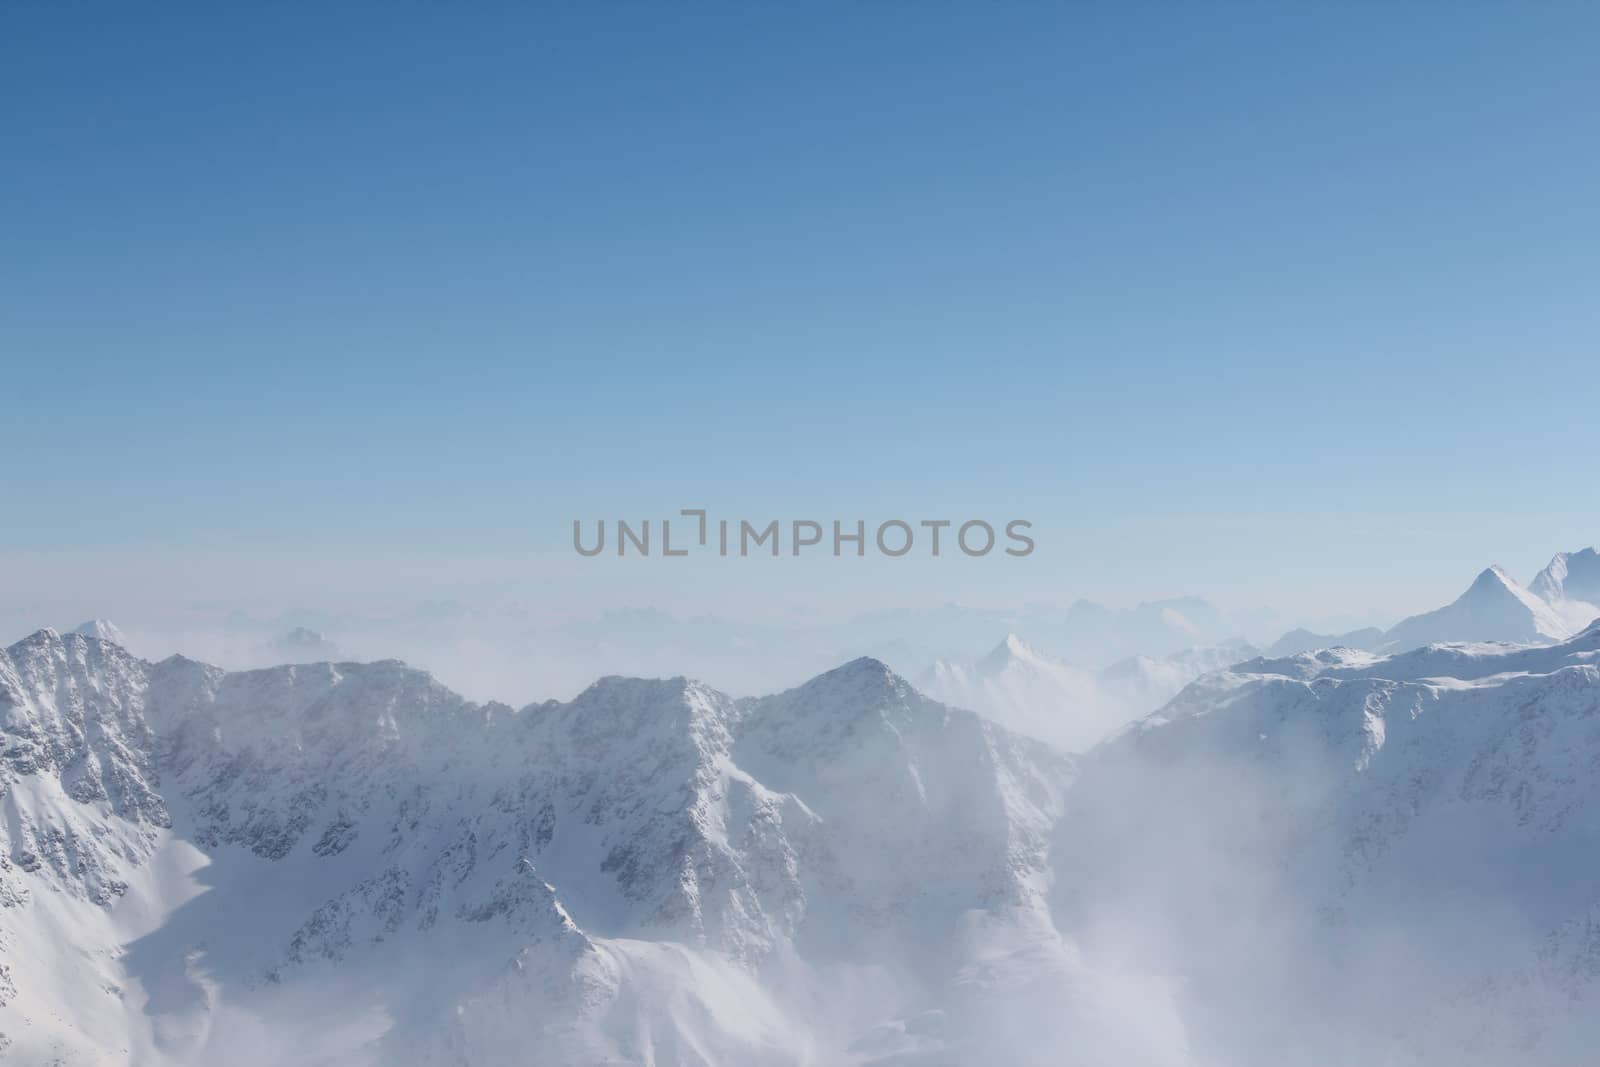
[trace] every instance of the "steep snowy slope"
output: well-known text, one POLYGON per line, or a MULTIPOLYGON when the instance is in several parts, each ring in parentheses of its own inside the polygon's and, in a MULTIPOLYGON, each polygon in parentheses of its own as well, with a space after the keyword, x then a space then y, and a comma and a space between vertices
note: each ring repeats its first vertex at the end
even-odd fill
POLYGON ((205 1067, 571 1064, 1118 1064, 1190 1067, 1582 1063, 1600 1011, 1600 624, 1561 644, 1430 646, 1388 656, 1348 648, 1257 659, 1205 674, 1163 708, 1078 759, 922 695, 874 660, 857 660, 779 695, 737 701, 694 681, 604 678, 567 704, 473 705, 399 662, 310 664, 231 674, 181 657, 151 664, 97 639, 42 631, 0 653, 0 1027, 6 1062, 205 1067))
POLYGON ((1534 649, 1492 645, 1431 647, 1386 658, 1348 649, 1251 662, 1199 680, 1164 709, 1088 755, 1056 838, 1057 855, 1097 858, 1055 891, 1059 928, 1091 952, 1136 968, 1169 967, 1194 979, 1184 1013, 1197 1049, 1223 1063, 1578 1063, 1600 1005, 1600 863, 1600 629, 1600 624, 1566 643, 1534 649))
POLYGON ((919 687, 942 702, 972 709, 1012 729, 1071 751, 1081 751, 1132 720, 1153 711, 1196 677, 1256 654, 1256 650, 1243 642, 1212 648, 1191 648, 1164 657, 1132 656, 1099 671, 1088 671, 1045 655, 1013 633, 975 664, 941 659, 919 678, 919 687))
MULTIPOLYGON (((784 694, 727 705, 702 689, 700 712, 711 759, 692 779, 728 774, 689 823, 712 830, 687 858, 669 852, 671 863, 639 884, 671 887, 672 908, 636 920, 577 919, 597 947, 583 1011, 595 1024, 559 1032, 572 1062, 751 1063, 963 1063, 980 1049, 1022 1063, 1073 1062, 1028 1038, 1020 1045, 1007 1026, 1020 994, 1051 997, 1085 1047, 1147 1063, 1179 1063, 1160 1049, 1172 1042, 1158 1021, 1149 1033, 1112 1025, 1100 1007, 1113 993, 1159 1004, 1160 983, 1090 973, 1048 925, 1046 849, 1072 769, 1070 761, 973 715, 928 701, 875 661, 860 659, 784 694), (710 923, 712 903, 729 888, 736 892, 710 923), (626 938, 593 935, 606 925, 626 938)), ((404 1047, 427 1047, 438 1062, 454 1063, 454 1049, 482 1050, 526 1039, 530 1018, 542 1018, 550 983, 546 968, 525 963, 483 986, 419 1040, 407 1036, 404 1047)), ((663 843, 678 840, 682 830, 656 825, 629 847, 619 866, 630 873, 658 870, 663 843)), ((605 783, 624 797, 639 792, 637 778, 605 783)), ((618 866, 614 851, 600 865, 618 866)))
POLYGON ((75 627, 72 632, 81 635, 95 638, 125 647, 127 643, 126 639, 119 628, 109 620, 101 619, 92 619, 84 622, 75 627))
POLYGON ((1436 643, 1456 641, 1493 641, 1513 643, 1543 643, 1562 640, 1572 635, 1573 629, 1550 605, 1524 588, 1497 566, 1492 566, 1481 573, 1464 594, 1445 607, 1403 620, 1385 634, 1385 647, 1400 650, 1436 643))
POLYGON ((1558 553, 1530 584, 1529 590, 1551 605, 1567 624, 1575 628, 1583 628, 1600 616, 1600 555, 1593 547, 1571 553, 1558 553))
POLYGON ((1099 674, 1100 687, 1121 714, 1120 726, 1161 706, 1188 684, 1199 677, 1256 655, 1258 650, 1242 640, 1221 646, 1191 648, 1163 657, 1135 656, 1108 667, 1099 674))
POLYGON ((1102 708, 1102 696, 1094 673, 1052 658, 1038 651, 1017 635, 1009 634, 990 652, 974 663, 940 658, 918 680, 919 687, 937 699, 956 706, 970 708, 1010 728, 1070 749, 1086 748, 1120 722, 1108 722, 1102 708))
MULTIPOLYGON (((1048 840, 1074 769, 1070 759, 975 716, 925 699, 875 661, 856 661, 783 695, 738 703, 695 682, 603 679, 568 705, 471 705, 401 663, 318 664, 230 674, 180 657, 150 665, 96 639, 41 631, 0 655, 0 727, 4 727, 4 863, 0 867, 0 1030, 20 1062, 183 1064, 491 1064, 523 1062, 531 1044, 544 1064, 943 1061, 964 1048, 1004 1048, 1019 990, 1050 991, 1089 1048, 1134 1050, 1169 1037, 1107 1024, 1097 1003, 1141 980, 1089 974, 1048 924, 1048 840)), ((1017 1063, 1041 1053, 1014 1048, 1017 1063)))

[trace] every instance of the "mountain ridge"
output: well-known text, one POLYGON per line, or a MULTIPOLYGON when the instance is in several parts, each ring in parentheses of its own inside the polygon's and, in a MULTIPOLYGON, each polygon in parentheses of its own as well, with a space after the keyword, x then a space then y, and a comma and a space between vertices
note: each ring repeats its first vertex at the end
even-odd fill
MULTIPOLYGON (((162 1027, 147 1033, 126 1001, 81 988, 73 1012, 38 999, 67 980, 33 958, 11 972, 26 1018, 81 1018, 79 1031, 7 1022, 4 1032, 40 1053, 94 1061, 105 1040, 144 1040, 148 1062, 188 1063, 217 1056, 212 986, 236 990, 227 1010, 252 1012, 345 975, 405 1001, 510 996, 499 968, 539 973, 538 989, 561 991, 541 1026, 562 1028, 555 1005, 591 1020, 556 1043, 564 1062, 639 1055, 637 1040, 718 1042, 744 1062, 770 1060, 720 1007, 713 1023, 687 1023, 669 1009, 684 968, 708 968, 758 1000, 773 967, 803 976, 843 964, 866 942, 905 979, 929 962, 925 941, 947 945, 972 906, 1017 922, 1043 911, 1045 833, 1071 774, 1071 760, 973 715, 928 701, 877 660, 855 660, 788 692, 739 702, 690 679, 600 679, 568 704, 475 705, 399 662, 290 665, 232 674, 177 656, 153 665, 94 638, 40 631, 0 653, 0 713, 10 736, 7 853, 27 861, 0 871, 0 897, 30 914, 57 895, 82 902, 73 930, 94 930, 130 912, 167 916, 97 979, 109 987, 137 986, 162 1027), (438 968, 438 982, 379 964, 406 945, 433 945, 447 932, 480 953, 438 968), (202 854, 210 891, 151 894, 151 871, 202 854), (248 931, 222 917, 245 901, 257 901, 248 931), (509 946, 485 939, 490 928, 517 932, 509 946), (199 950, 206 960, 204 978, 184 962, 199 950), (903 934, 890 916, 908 917, 919 934, 903 934), (162 1045, 163 1032, 201 1035, 162 1045)), ((429 1008, 432 1024, 400 1027, 324 1054, 439 1062, 463 1035, 457 1022, 429 1008)), ((1 909, 0 943, 22 944, 31 936, 1 909)), ((830 1014, 859 1011, 814 987, 830 1014)), ((489 1030, 512 1024, 482 1003, 489 1030)), ((797 1022, 771 1016, 787 1044, 797 1022)))
POLYGON ((1498 641, 1510 643, 1560 641, 1572 636, 1573 630, 1550 605, 1524 588, 1496 564, 1483 570, 1461 596, 1446 606, 1401 620, 1383 636, 1388 647, 1408 648, 1452 641, 1498 641))
MULTIPOLYGON (((1164 706, 1077 757, 923 694, 877 659, 854 659, 782 693, 736 699, 688 678, 600 678, 568 703, 474 704, 401 662, 295 664, 233 673, 177 656, 153 664, 96 638, 42 629, 0 652, 0 960, 0 1032, 22 1062, 248 1067, 277 1063, 499 1067, 537 1047, 544 1063, 923 1065, 982 1062, 1268 1067, 1288 1048, 1325 1050, 1308 1063, 1558 1062, 1600 1004, 1600 957, 1592 949, 1594 845, 1600 845, 1600 620, 1563 642, 1433 644, 1388 654, 1341 648, 1256 657, 1203 671, 1164 706)), ((1007 638, 1005 669, 1043 655, 1007 638)))

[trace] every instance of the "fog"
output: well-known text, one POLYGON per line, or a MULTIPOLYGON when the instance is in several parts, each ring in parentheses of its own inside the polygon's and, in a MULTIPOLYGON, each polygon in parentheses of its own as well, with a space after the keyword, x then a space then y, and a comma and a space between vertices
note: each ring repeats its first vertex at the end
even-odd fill
MULTIPOLYGON (((100 640, 39 636, 6 652, 8 867, 0 867, 8 991, 28 1051, 138 1048, 136 1061, 161 1067, 306 1063, 484 1067, 518 1063, 966 1065, 987 1062, 1178 1067, 1577 1063, 1592 1038, 1600 922, 1593 870, 1600 829, 1590 807, 1600 734, 1600 628, 1553 647, 1465 646, 1383 657, 1346 650, 1251 662, 1204 674, 1156 711, 1076 754, 926 698, 878 661, 855 658, 785 692, 744 700, 698 684, 607 679, 571 701, 513 710, 472 705, 391 661, 365 665, 354 626, 310 616, 261 624, 240 617, 195 658, 340 660, 337 666, 218 677, 184 662, 140 663, 100 640), (125 808, 127 797, 171 817, 153 825, 125 808), (29 1028, 48 1013, 68 1020, 60 1035, 29 1028)), ((680 624, 648 613, 609 620, 604 635, 640 634, 639 649, 680 624)), ((943 621, 978 627, 998 620, 948 612, 943 621)), ((682 631, 686 642, 719 631, 705 620, 682 631)), ((491 661, 502 645, 456 646, 491 661)))
POLYGON ((1135 656, 1161 657, 1193 648, 1248 642, 1264 645, 1303 622, 1334 631, 1344 622, 1261 609, 1226 612, 1200 597, 1178 597, 1115 608, 1078 598, 1059 607, 1042 604, 989 608, 958 605, 880 610, 837 618, 764 619, 732 615, 682 615, 652 607, 622 608, 579 616, 499 599, 422 601, 381 609, 308 606, 267 612, 194 605, 127 603, 111 597, 62 603, 0 605, 1 637, 9 643, 46 624, 65 631, 90 618, 108 619, 121 631, 130 650, 150 660, 180 654, 234 670, 311 661, 399 659, 428 671, 470 699, 519 705, 543 699, 567 699, 601 676, 695 677, 737 695, 775 692, 863 654, 880 659, 908 678, 919 679, 936 660, 975 661, 990 653, 1008 633, 1018 633, 1049 657, 1091 673, 1135 656))

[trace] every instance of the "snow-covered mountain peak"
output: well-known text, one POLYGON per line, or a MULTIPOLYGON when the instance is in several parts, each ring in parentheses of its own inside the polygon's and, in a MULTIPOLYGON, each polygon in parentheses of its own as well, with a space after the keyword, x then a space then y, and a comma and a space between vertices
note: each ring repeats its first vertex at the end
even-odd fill
POLYGON ((1547 600, 1571 598, 1589 601, 1600 601, 1600 553, 1592 546, 1577 551, 1557 553, 1546 567, 1529 584, 1529 590, 1547 600))
POLYGON ((120 629, 108 620, 98 618, 86 621, 73 628, 73 633, 122 646, 126 646, 127 641, 120 629))
MULTIPOLYGON (((1559 645, 1442 644, 1382 657, 1345 648, 1235 664, 1248 648, 1198 650, 1093 676, 1097 686, 1203 675, 1160 713, 1079 759, 921 694, 877 660, 857 659, 781 694, 738 701, 691 679, 601 678, 573 700, 511 708, 470 703, 404 663, 315 663, 232 673, 177 656, 153 665, 95 637, 42 631, 0 652, 0 1022, 18 1062, 229 1064, 240 1033, 284 1038, 257 1062, 483 1067, 537 1055, 542 1063, 1062 1063, 1062 1050, 1089 1047, 1081 1062, 1258 1065, 1333 1031, 1346 1043, 1321 1062, 1414 1062, 1379 1054, 1461 984, 1489 976, 1469 1014, 1543 1025, 1571 1004, 1581 1017, 1600 995, 1592 854, 1600 833, 1600 793, 1594 788, 1600 621, 1559 645), (1117 1017, 1135 1035, 1180 1017, 1168 1055, 1124 1054, 1082 1044, 1094 1018, 1117 1017), (1508 911, 1517 920, 1486 939, 1475 932, 1508 911), (1066 1013, 1073 1025, 1044 1039, 1039 1028, 1066 1013)), ((1066 664, 1016 657, 1004 678, 1031 678, 1066 664)), ((1054 687, 1051 712, 1069 718, 1080 709, 1054 687)))
POLYGON ((1531 616, 1542 635, 1557 639, 1569 636, 1569 632, 1548 610, 1548 604, 1524 587, 1496 564, 1484 570, 1457 603, 1480 604, 1490 609, 1502 605, 1513 605, 1525 611, 1531 616))
POLYGON ((51 627, 43 627, 22 638, 7 650, 22 650, 36 648, 55 648, 60 646, 62 641, 62 633, 51 627))
POLYGON ((1012 632, 976 663, 937 659, 922 676, 918 686, 935 697, 955 706, 973 708, 1007 727, 1073 751, 1081 751, 1136 718, 1153 711, 1194 678, 1253 654, 1256 650, 1243 642, 1222 647, 1185 649, 1164 657, 1132 656, 1097 672, 1051 658, 1012 632))
POLYGON ((901 681, 895 672, 880 660, 870 656, 861 656, 818 676, 812 681, 819 682, 828 679, 836 679, 851 678, 901 681))
POLYGON ((1309 1030, 1326 1026, 1342 1045, 1340 1053, 1294 1057, 1296 1063, 1585 1063, 1600 992, 1600 903, 1587 854, 1600 830, 1600 796, 1594 773, 1600 742, 1600 626, 1567 641, 1548 644, 1440 644, 1381 656, 1343 648, 1247 662, 1197 681, 1162 710, 1085 757, 1057 849, 1097 860, 1069 892, 1073 914, 1089 932, 1109 922, 1126 939, 1157 946, 1161 965, 1208 973, 1204 1018, 1227 1043, 1243 1032, 1283 1036, 1244 1042, 1216 1062, 1280 1063, 1268 1049, 1304 1048, 1309 1030))
POLYGON ((701 683, 682 677, 667 679, 646 679, 611 676, 595 682, 567 705, 548 704, 525 711, 535 723, 548 719, 562 744, 589 754, 609 749, 614 759, 622 759, 626 753, 637 751, 641 758, 654 759, 665 753, 679 753, 688 766, 727 751, 731 743, 730 727, 736 714, 732 699, 701 683))
POLYGON ((1400 649, 1450 642, 1546 643, 1563 640, 1572 635, 1573 629, 1552 606, 1523 587, 1498 566, 1491 566, 1480 573, 1466 591, 1452 603, 1442 608, 1403 620, 1385 634, 1385 647, 1400 649))
POLYGON ((1477 576, 1468 591, 1469 594, 1481 596, 1504 592, 1516 596, 1524 590, 1498 563, 1487 567, 1477 576))
POLYGON ((707 688, 682 676, 670 678, 645 678, 611 675, 596 679, 573 700, 573 705, 598 706, 620 703, 629 704, 667 702, 684 699, 693 690, 707 688))
POLYGON ((1050 662, 1048 658, 1015 633, 1009 633, 994 649, 978 661, 977 666, 981 673, 992 674, 1003 671, 1013 664, 1036 664, 1050 662))
POLYGON ((1559 552, 1554 555, 1549 563, 1534 578, 1529 584, 1529 590, 1547 601, 1558 599, 1564 596, 1564 585, 1569 572, 1569 562, 1573 554, 1566 552, 1559 552))
POLYGON ((788 782, 788 767, 776 768, 767 763, 768 756, 779 756, 785 764, 822 759, 854 749, 877 752, 880 745, 898 749, 905 734, 944 719, 949 710, 925 697, 880 661, 864 656, 777 695, 738 701, 741 743, 747 753, 763 753, 753 762, 770 771, 773 781, 788 782))
MULTIPOLYGON (((958 918, 975 907, 1037 916, 1048 877, 1043 834, 1071 777, 1071 760, 976 717, 927 700, 876 659, 855 660, 778 696, 740 702, 690 679, 602 678, 572 701, 511 708, 470 704, 404 663, 308 663, 233 673, 177 656, 152 665, 96 638, 42 631, 0 653, 0 716, 7 740, 0 771, 8 817, 0 826, 0 947, 22 998, 3 1028, 24 1050, 121 1048, 151 1041, 150 1028, 198 1035, 139 1062, 219 1062, 217 1050, 183 1020, 208 1003, 183 960, 198 952, 231 1001, 253 990, 373 989, 406 1018, 373 1057, 315 1062, 414 1063, 411 1041, 455 1041, 455 1018, 517 1029, 532 1014, 582 1041, 603 1033, 623 1051, 562 1046, 551 1062, 648 1061, 658 1043, 743 1041, 736 1017, 687 1023, 671 1004, 711 973, 754 1005, 775 994, 758 984, 763 960, 786 959, 796 981, 815 983, 800 958, 854 960, 865 937, 900 970, 927 945, 959 937, 958 918), (82 942, 99 962, 74 988, 80 1007, 64 1013, 56 977, 37 972, 36 927, 39 944, 82 942), (106 927, 119 905, 166 925, 156 944, 128 946, 106 927), (185 995, 124 1007, 106 992, 132 980, 185 995), (187 881, 162 874, 174 863, 204 866, 206 891, 189 907, 187 881), (57 894, 88 909, 57 929, 57 894), (70 1016, 83 1030, 38 1029, 28 1019, 70 1016)), ((712 1062, 759 1062, 730 1052, 712 1062)), ((803 1011, 782 1026, 811 1027, 803 1011)))
POLYGON ((93 674, 102 664, 111 665, 113 670, 125 674, 135 664, 143 664, 119 645, 73 632, 62 634, 52 628, 43 628, 27 636, 6 649, 0 663, 8 662, 13 670, 31 676, 37 686, 55 688, 75 681, 93 686, 99 681, 93 674))
POLYGON ((1600 554, 1591 547, 1579 551, 1558 553, 1530 584, 1530 591, 1548 603, 1570 627, 1581 628, 1600 616, 1600 554))
POLYGON ((915 694, 911 686, 884 663, 872 657, 860 657, 822 674, 783 694, 791 705, 798 708, 809 708, 832 714, 847 711, 856 712, 904 701, 908 694, 915 694))

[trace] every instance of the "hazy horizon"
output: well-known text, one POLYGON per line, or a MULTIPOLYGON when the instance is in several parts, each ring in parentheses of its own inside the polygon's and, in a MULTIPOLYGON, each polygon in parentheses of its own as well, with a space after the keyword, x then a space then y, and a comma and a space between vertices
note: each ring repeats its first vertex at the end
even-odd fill
POLYGON ((1491 562, 1526 580, 1555 551, 1600 541, 1600 497, 1590 491, 1596 258, 1593 7, 1556 4, 1498 19, 1487 9, 1328 9, 1287 16, 1254 6, 1071 8, 855 8, 842 18, 782 7, 636 9, 624 20, 572 5, 457 12, 344 5, 307 19, 290 8, 186 6, 102 10, 90 27, 45 4, 7 6, 0 69, 12 164, 1 177, 0 341, 12 403, 0 427, 12 507, 0 532, 7 605, 38 615, 172 616, 204 604, 255 613, 377 611, 430 600, 578 615, 631 606, 749 620, 934 604, 1131 603, 1186 594, 1305 619, 1397 617, 1443 602, 1491 562), (1028 518, 1039 546, 1027 560, 585 560, 569 549, 572 519, 658 517, 696 506, 750 519, 1028 518))

